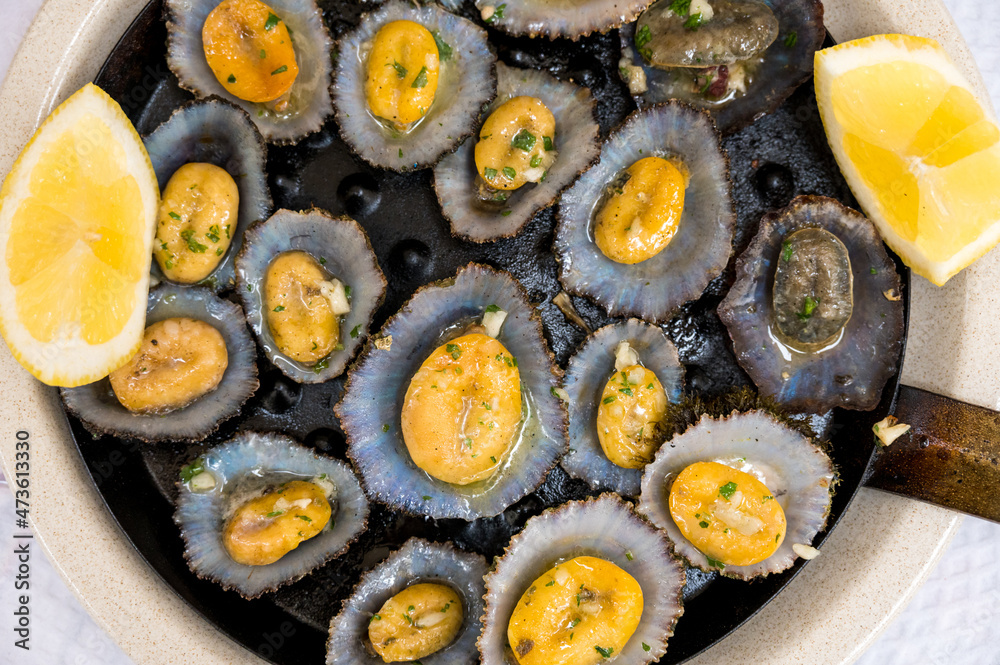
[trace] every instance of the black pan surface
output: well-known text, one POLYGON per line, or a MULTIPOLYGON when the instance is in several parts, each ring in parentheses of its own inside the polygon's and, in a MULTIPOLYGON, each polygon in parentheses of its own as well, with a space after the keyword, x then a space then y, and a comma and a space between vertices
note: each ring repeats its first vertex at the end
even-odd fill
MULTIPOLYGON (((108 437, 93 437, 71 416, 68 422, 81 455, 112 515, 143 558, 179 596, 237 643, 279 665, 320 665, 324 660, 327 626, 362 571, 371 567, 412 536, 451 542, 493 558, 530 517, 551 506, 593 494, 557 467, 540 488, 497 517, 470 522, 406 517, 373 503, 369 529, 347 554, 280 591, 250 602, 192 574, 184 561, 182 540, 172 520, 179 467, 240 429, 286 432, 325 454, 345 459, 345 443, 332 409, 342 393, 342 380, 304 387, 287 379, 260 356, 261 388, 238 417, 202 444, 147 444, 108 437)), ((432 191, 430 170, 401 174, 374 170, 349 152, 332 121, 295 147, 270 147, 267 172, 276 208, 305 209, 314 206, 354 216, 367 230, 389 284, 385 303, 375 316, 374 331, 422 284, 452 275, 458 267, 474 260, 507 270, 523 283, 543 320, 548 341, 562 367, 586 335, 567 320, 551 301, 560 290, 552 248, 554 210, 543 210, 517 237, 479 246, 452 238, 432 191)), ((798 194, 826 195, 857 207, 828 147, 809 80, 775 113, 725 139, 738 215, 734 258, 747 246, 764 211, 783 206, 798 194)), ((166 32, 160 0, 152 0, 120 40, 95 81, 121 104, 142 135, 149 133, 192 96, 179 88, 165 61, 166 32)), ((509 38, 491 29, 491 39, 504 63, 541 69, 592 88, 603 137, 635 108, 616 72, 619 56, 617 31, 572 42, 509 38)), ((753 615, 791 580, 803 564, 749 584, 689 570, 684 612, 662 664, 682 663, 712 645, 753 615)), ((715 395, 752 383, 736 363, 727 334, 714 311, 733 280, 735 258, 697 301, 688 304, 663 328, 677 346, 686 369, 686 388, 689 393, 715 395)), ((887 386, 878 409, 868 414, 839 410, 813 420, 814 427, 831 438, 840 482, 833 502, 829 530, 816 538, 819 547, 844 513, 861 484, 875 448, 870 426, 890 412, 898 389, 898 374, 887 386)), ((350 0, 319 0, 329 27, 335 38, 351 28, 372 4, 350 0)), ((583 297, 572 299, 579 312, 594 330, 612 320, 583 297)), ((907 287, 909 272, 896 261, 907 287)))

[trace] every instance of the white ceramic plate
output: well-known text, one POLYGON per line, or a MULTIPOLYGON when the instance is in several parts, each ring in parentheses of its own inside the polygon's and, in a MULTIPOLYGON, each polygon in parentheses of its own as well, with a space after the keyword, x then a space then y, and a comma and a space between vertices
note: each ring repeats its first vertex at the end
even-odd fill
MULTIPOLYGON (((184 603, 148 567, 108 515, 71 440, 56 394, 29 377, 4 348, 0 349, 0 397, 7 413, 0 428, 0 455, 5 473, 11 479, 16 431, 28 430, 32 441, 31 512, 35 532, 65 580, 106 631, 138 665, 188 664, 192 648, 203 663, 262 665, 264 661, 223 636, 184 603)), ((693 662, 697 664, 763 662, 776 664, 846 665, 859 656, 908 601, 942 554, 961 519, 953 512, 864 489, 824 546, 822 557, 811 563, 778 597, 748 623, 693 662)), ((1000 289, 1000 251, 994 251, 940 290, 918 277, 913 278, 909 340, 903 371, 904 383, 991 408, 1000 408, 1000 354, 995 353, 995 340, 1000 338, 1000 289)), ((4 175, 35 129, 55 106, 93 77, 121 35, 145 4, 145 0, 49 0, 43 7, 19 51, 0 94, 0 117, 4 117, 4 132, 0 133, 0 175, 4 175)), ((973 81, 984 100, 989 100, 966 46, 940 0, 826 0, 827 27, 838 41, 885 32, 900 32, 931 37, 940 41, 973 81)), ((268 650, 268 635, 260 635, 261 652, 268 650)))

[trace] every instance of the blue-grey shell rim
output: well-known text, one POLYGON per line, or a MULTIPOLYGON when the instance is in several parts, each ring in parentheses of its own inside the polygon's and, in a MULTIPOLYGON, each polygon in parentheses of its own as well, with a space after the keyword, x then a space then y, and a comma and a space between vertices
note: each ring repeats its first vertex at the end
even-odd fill
MULTIPOLYGON (((180 297, 182 305, 196 299, 204 301, 206 305, 198 313, 211 320, 226 342, 229 364, 218 387, 212 392, 183 408, 161 415, 132 414, 116 401, 100 400, 98 391, 112 391, 107 377, 83 386, 60 389, 60 396, 67 410, 81 420, 85 428, 95 436, 109 434, 120 437, 137 439, 144 442, 191 440, 201 441, 216 431, 222 423, 237 415, 243 405, 256 391, 259 386, 256 363, 256 349, 242 310, 239 305, 223 299, 206 287, 183 287, 171 284, 162 284, 151 289, 147 304, 147 326, 172 316, 157 316, 158 308, 168 308, 180 297), (190 417, 193 409, 199 412, 207 410, 218 404, 218 391, 233 382, 242 383, 242 389, 233 391, 235 399, 225 409, 215 409, 218 413, 200 428, 191 428, 179 433, 145 433, 140 429, 109 423, 101 424, 86 416, 86 406, 77 403, 77 396, 92 397, 91 403, 102 409, 110 409, 112 419, 118 418, 124 423, 170 424, 173 420, 190 417), (171 301, 165 301, 171 295, 175 296, 171 301)), ((178 315, 190 315, 190 310, 181 310, 178 315)))
MULTIPOLYGON (((737 219, 732 197, 729 155, 721 146, 721 136, 708 112, 679 101, 673 100, 634 111, 610 133, 602 146, 600 158, 586 171, 581 174, 573 185, 565 190, 559 202, 556 215, 557 221, 552 246, 559 268, 559 279, 567 293, 584 297, 595 302, 613 316, 633 316, 652 323, 665 323, 687 301, 697 299, 712 280, 724 271, 733 253, 732 242, 737 219), (719 230, 727 239, 719 255, 705 271, 697 287, 691 287, 681 300, 673 298, 657 304, 656 311, 643 311, 638 307, 619 302, 600 302, 605 294, 593 292, 576 283, 581 279, 579 270, 573 266, 573 257, 570 252, 572 238, 567 238, 579 224, 584 237, 592 244, 589 238, 590 214, 608 180, 630 164, 620 164, 601 182, 597 199, 582 201, 577 206, 586 206, 585 211, 572 209, 577 189, 591 186, 587 179, 605 167, 602 160, 607 151, 620 136, 651 121, 653 115, 662 113, 689 114, 692 123, 704 123, 704 129, 714 142, 717 151, 725 187, 723 201, 725 210, 720 215, 719 230), (587 220, 576 220, 573 215, 587 213, 587 220), (724 261, 721 253, 726 248, 724 261)), ((597 260, 614 270, 638 269, 632 266, 615 263, 602 254, 597 260)), ((681 158, 686 156, 671 146, 653 146, 652 155, 660 148, 681 158)), ((661 260, 662 252, 637 266, 641 266, 649 261, 661 260)), ((638 159, 639 152, 632 157, 638 159)), ((669 244, 664 251, 670 251, 669 244)))
MULTIPOLYGON (((489 631, 497 629, 490 622, 490 615, 499 611, 495 606, 498 597, 513 598, 515 604, 520 596, 517 589, 506 587, 494 594, 490 583, 504 572, 504 564, 519 556, 519 549, 531 540, 552 535, 552 527, 536 537, 531 525, 536 524, 539 529, 553 521, 558 525, 561 521, 591 510, 621 511, 624 518, 631 521, 631 526, 645 531, 662 549, 657 555, 661 563, 676 573, 675 591, 668 598, 675 607, 673 614, 661 627, 662 633, 656 640, 647 636, 649 651, 640 646, 642 639, 630 639, 622 653, 632 652, 636 659, 623 661, 640 665, 654 661, 663 656, 667 649, 667 643, 684 611, 682 598, 686 577, 686 572, 670 541, 663 532, 637 511, 632 504, 613 493, 605 493, 583 500, 574 500, 548 509, 528 520, 523 529, 512 537, 501 556, 496 558, 492 569, 486 576, 486 609, 481 620, 483 628, 478 644, 482 665, 507 665, 507 661, 488 651, 492 646, 486 643, 492 636, 489 631)), ((550 554, 533 569, 518 573, 525 587, 568 554, 578 556, 592 553, 589 548, 574 547, 570 552, 565 547, 554 550, 549 542, 544 545, 550 554)), ((626 549, 611 554, 606 548, 598 555, 626 570, 632 565, 654 554, 645 549, 640 555, 626 549)), ((595 537, 612 538, 620 536, 621 530, 593 533, 595 537)), ((500 639, 506 643, 506 626, 510 617, 498 618, 503 625, 500 639)), ((641 619, 633 638, 637 636, 643 624, 641 619)), ((577 523, 588 527, 581 519, 577 523)), ((649 606, 648 596, 644 603, 649 606)), ((650 592, 644 589, 644 596, 650 592)))
POLYGON ((683 392, 685 371, 675 346, 661 327, 634 318, 604 326, 588 336, 568 362, 563 384, 568 396, 569 428, 571 448, 559 463, 570 476, 584 480, 593 490, 609 490, 630 496, 638 495, 643 469, 627 469, 617 466, 606 457, 598 439, 594 423, 601 393, 610 373, 606 368, 614 369, 614 352, 619 342, 626 340, 633 342, 640 337, 644 343, 646 351, 634 345, 642 365, 653 371, 661 382, 676 369, 676 381, 672 387, 664 383, 668 400, 676 404, 683 392), (584 395, 584 379, 593 379, 596 390, 593 394, 584 395), (597 354, 604 354, 607 362, 603 364, 595 363, 597 354), (653 343, 662 344, 661 350, 650 350, 653 343))
POLYGON ((252 226, 247 232, 247 240, 236 259, 236 288, 247 315, 247 322, 268 359, 288 377, 300 383, 321 383, 339 376, 361 348, 368 335, 372 319, 384 300, 387 283, 366 231, 357 221, 346 215, 334 217, 327 211, 315 207, 304 211, 278 210, 268 219, 252 226), (302 248, 294 247, 292 242, 301 236, 289 235, 280 239, 289 243, 270 256, 266 264, 251 271, 244 265, 253 250, 253 241, 265 232, 267 224, 284 225, 305 223, 313 216, 318 216, 330 223, 343 225, 356 235, 359 245, 351 256, 341 257, 338 249, 318 255, 324 258, 335 257, 344 261, 341 265, 368 260, 361 268, 378 282, 377 294, 362 307, 360 302, 360 287, 345 280, 344 270, 334 276, 353 289, 359 290, 359 297, 352 299, 352 310, 345 317, 341 327, 341 343, 344 349, 336 350, 329 355, 327 367, 318 372, 313 368, 302 365, 284 356, 276 347, 268 329, 261 290, 248 288, 255 282, 261 282, 269 264, 279 253, 302 248), (353 330, 352 323, 362 326, 355 338, 348 333, 353 330))
POLYGON ((460 635, 444 648, 419 660, 426 665, 474 665, 478 658, 476 643, 481 630, 480 619, 484 609, 485 584, 483 579, 490 568, 482 555, 460 550, 452 542, 441 543, 433 542, 417 537, 411 537, 400 548, 362 575, 350 594, 343 602, 340 612, 331 619, 327 644, 327 665, 383 665, 383 661, 375 655, 368 653, 363 644, 364 637, 355 633, 366 633, 371 617, 387 600, 412 584, 424 582, 445 582, 460 594, 464 602, 464 615, 460 635), (435 570, 408 576, 400 569, 407 561, 436 553, 439 558, 428 562, 435 570), (446 562, 464 568, 456 574, 453 566, 451 570, 444 570, 446 562), (362 606, 358 608, 358 596, 368 592, 370 597, 361 601, 362 606), (387 581, 386 573, 393 575, 387 581))
MULTIPOLYGON (((322 15, 314 0, 268 0, 268 4, 281 14, 282 20, 298 34, 307 34, 311 31, 319 35, 320 39, 309 45, 326 55, 317 59, 321 73, 309 105, 298 117, 286 122, 305 126, 295 131, 278 136, 271 135, 271 130, 282 130, 282 123, 271 122, 258 124, 250 110, 256 105, 231 95, 217 80, 203 57, 193 66, 197 72, 191 72, 185 63, 178 63, 174 53, 174 48, 181 48, 181 44, 197 44, 196 52, 203 53, 200 24, 194 28, 186 24, 186 17, 176 15, 182 10, 172 6, 180 0, 165 0, 163 11, 168 33, 167 44, 167 58, 168 66, 177 78, 179 86, 201 98, 216 94, 247 111, 267 142, 277 145, 293 145, 307 136, 320 130, 326 120, 333 112, 330 90, 332 67, 331 57, 333 42, 322 15), (200 90, 189 75, 194 75, 208 82, 212 90, 200 90), (299 11, 288 6, 294 3, 302 4, 306 9, 299 11), (302 118, 311 114, 315 117, 302 118)), ((300 63, 300 80, 302 76, 303 63, 300 63)), ((212 8, 218 4, 212 1, 212 8)), ((298 79, 292 88, 299 84, 298 79)))
MULTIPOLYGON (((458 518, 470 520, 497 514, 539 486, 568 448, 567 430, 568 420, 565 404, 552 392, 558 387, 562 374, 545 339, 539 314, 531 305, 527 293, 519 282, 508 273, 480 264, 470 263, 458 270, 455 276, 427 284, 416 291, 397 313, 388 319, 378 335, 370 337, 361 353, 348 372, 342 399, 334 408, 348 442, 348 455, 358 472, 362 485, 370 498, 405 513, 436 518, 458 518), (389 496, 374 490, 355 449, 357 436, 347 410, 351 406, 358 382, 357 373, 363 370, 366 359, 378 348, 377 344, 392 337, 385 332, 393 329, 401 317, 410 313, 414 302, 438 290, 450 288, 469 273, 491 279, 509 280, 513 288, 512 299, 525 311, 533 341, 539 345, 540 356, 545 362, 546 390, 536 390, 534 397, 538 402, 553 400, 559 421, 555 426, 554 435, 558 436, 558 448, 537 472, 537 478, 532 478, 531 485, 509 500, 501 499, 500 505, 490 508, 489 514, 472 512, 468 507, 464 510, 449 505, 446 509, 438 509, 438 501, 430 502, 434 495, 416 495, 411 505, 399 499, 398 491, 389 496)), ((421 482, 431 482, 436 490, 449 489, 448 484, 435 480, 414 466, 408 457, 401 460, 421 482)), ((382 427, 379 432, 368 432, 376 441, 389 433, 397 439, 395 449, 405 449, 399 429, 390 425, 389 431, 382 427)), ((447 323, 436 328, 434 337, 443 328, 447 327, 447 323)), ((479 303, 484 308, 494 302, 479 303)), ((494 486, 493 495, 500 491, 494 486)))
MULTIPOLYGON (((432 3, 416 8, 399 0, 390 0, 377 9, 363 15, 357 27, 338 40, 339 57, 333 74, 332 97, 339 134, 352 151, 372 166, 403 172, 433 167, 444 157, 458 149, 478 128, 483 110, 492 102, 496 94, 496 54, 485 30, 465 18, 444 10, 432 3), (418 20, 420 11, 436 20, 436 25, 428 27, 438 29, 442 20, 455 21, 457 26, 468 31, 468 40, 485 56, 487 64, 485 80, 474 82, 473 93, 484 83, 488 94, 472 100, 465 122, 456 119, 455 129, 441 128, 443 147, 439 150, 435 148, 433 157, 413 161, 404 154, 393 155, 391 149, 383 160, 366 153, 367 146, 359 143, 359 137, 351 129, 360 117, 364 128, 371 124, 373 137, 384 141, 383 132, 369 112, 364 95, 364 75, 357 76, 347 68, 360 68, 362 64, 345 55, 360 47, 352 42, 360 40, 395 15, 402 15, 422 25, 427 22, 418 20), (342 79, 353 76, 357 90, 348 90, 342 79), (344 110, 347 101, 353 101, 355 108, 353 116, 344 110)), ((428 121, 433 121, 435 112, 433 104, 428 113, 407 137, 421 133, 428 121)), ((455 37, 449 37, 453 48, 459 48, 455 37)), ((464 92, 465 82, 459 82, 459 93, 464 92)), ((403 146, 392 146, 401 151, 403 146)), ((437 133, 432 126, 431 133, 437 133)))
MULTIPOLYGON (((181 514, 186 508, 189 497, 201 498, 207 496, 190 492, 180 480, 176 483, 178 498, 173 519, 179 528, 185 545, 184 558, 192 572, 201 579, 209 579, 228 590, 236 590, 244 599, 253 599, 296 581, 304 577, 327 562, 343 554, 366 530, 369 513, 369 503, 349 463, 319 454, 285 434, 241 431, 228 440, 202 453, 201 459, 239 446, 252 447, 261 439, 266 444, 271 440, 282 445, 280 453, 298 455, 317 464, 315 470, 328 473, 337 490, 337 510, 331 516, 331 520, 336 520, 334 528, 306 541, 274 563, 263 566, 249 566, 232 561, 221 542, 211 544, 222 550, 221 556, 236 568, 246 569, 249 573, 245 579, 249 580, 255 569, 266 569, 288 563, 287 557, 301 555, 309 548, 316 548, 323 538, 330 539, 339 532, 350 531, 336 548, 323 554, 315 564, 294 572, 287 578, 250 592, 234 584, 228 584, 209 573, 197 569, 192 561, 193 553, 181 514), (339 519, 346 505, 356 505, 355 523, 339 519), (345 486, 349 491, 347 496, 352 500, 348 503, 341 499, 345 486)), ((285 472, 302 475, 285 469, 267 469, 275 473, 285 472)), ((213 471, 211 459, 207 459, 204 463, 207 470, 213 471)), ((256 467, 250 467, 236 471, 248 472, 256 467)), ((217 502, 212 502, 209 508, 214 510, 217 502)), ((217 530, 221 533, 221 522, 217 530)))
MULTIPOLYGON (((244 109, 216 95, 211 95, 206 98, 189 102, 174 110, 170 117, 144 138, 162 193, 176 169, 161 174, 154 156, 157 151, 154 143, 173 122, 178 122, 194 110, 216 104, 226 113, 234 113, 233 123, 244 123, 255 139, 250 145, 234 145, 234 149, 247 151, 257 169, 259 183, 250 182, 250 174, 246 168, 240 173, 234 173, 224 164, 212 163, 227 171, 237 184, 240 196, 237 223, 228 249, 217 267, 208 277, 196 285, 209 286, 217 292, 233 286, 235 257, 241 249, 244 234, 250 226, 269 217, 273 210, 273 201, 267 182, 266 168, 267 160, 267 145, 256 125, 244 109), (246 190, 259 187, 261 191, 251 192, 246 190), (249 187, 240 186, 246 181, 249 187)), ((165 277, 155 258, 151 264, 151 277, 164 282, 175 283, 165 277)), ((179 137, 183 140, 192 138, 192 131, 179 137)), ((236 133, 234 129, 227 127, 224 131, 236 133)), ((176 283, 180 286, 193 286, 176 283)))

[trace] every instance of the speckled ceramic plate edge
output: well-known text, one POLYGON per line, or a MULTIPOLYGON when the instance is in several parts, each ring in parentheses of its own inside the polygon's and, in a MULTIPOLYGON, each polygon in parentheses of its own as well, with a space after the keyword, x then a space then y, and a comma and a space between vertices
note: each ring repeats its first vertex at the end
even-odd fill
MULTIPOLYGON (((29 431, 32 443, 31 514, 36 536, 64 578, 98 622, 138 665, 179 665, 187 660, 173 645, 198 642, 207 661, 231 664, 257 664, 265 662, 217 631, 167 588, 134 550, 107 513, 69 436, 54 391, 41 385, 20 368, 5 347, 0 350, 0 395, 6 414, 0 435, 0 455, 6 475, 11 475, 17 430, 29 431), (128 615, 118 609, 123 597, 130 598, 128 615)), ((935 565, 961 520, 957 514, 894 496, 863 490, 816 560, 751 621, 692 662, 698 665, 744 661, 750 654, 765 652, 771 665, 809 662, 818 665, 846 665, 857 658, 906 604, 935 565), (908 548, 900 550, 892 545, 905 539, 908 548)), ((91 79, 120 36, 145 4, 145 0, 49 0, 39 13, 13 63, 0 94, 0 111, 5 119, 5 132, 0 138, 0 174, 4 175, 39 123, 61 101, 91 79)), ((911 324, 903 382, 991 408, 1000 408, 1000 356, 984 352, 1000 334, 1000 321, 992 318, 1000 275, 1000 251, 995 250, 941 289, 914 277, 911 305, 911 324)), ((826 0, 827 26, 839 41, 880 33, 903 32, 936 38, 968 74, 984 99, 988 99, 968 49, 940 0, 826 0)))

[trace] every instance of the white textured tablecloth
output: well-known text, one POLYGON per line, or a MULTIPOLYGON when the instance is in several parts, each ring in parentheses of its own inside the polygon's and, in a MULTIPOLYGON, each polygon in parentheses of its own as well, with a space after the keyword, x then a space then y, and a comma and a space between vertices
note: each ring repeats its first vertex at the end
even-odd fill
MULTIPOLYGON (((1000 525, 970 518, 965 521, 934 573, 899 617, 861 658, 856 665, 1000 665, 1000 564, 996 561, 1000 544, 1000 525)), ((33 553, 31 576, 32 649, 28 653, 14 647, 11 618, 16 599, 12 581, 18 567, 12 546, 14 499, 8 490, 0 491, 0 663, 15 665, 132 665, 130 661, 90 617, 39 550, 33 553)), ((1000 108, 1000 4, 997 0, 945 0, 970 46, 989 89, 996 109, 1000 108)), ((17 48, 43 0, 0 0, 0 81, 4 77, 17 48)), ((767 654, 756 654, 752 662, 767 663, 767 654)), ((195 645, 177 645, 182 650, 195 645)))

